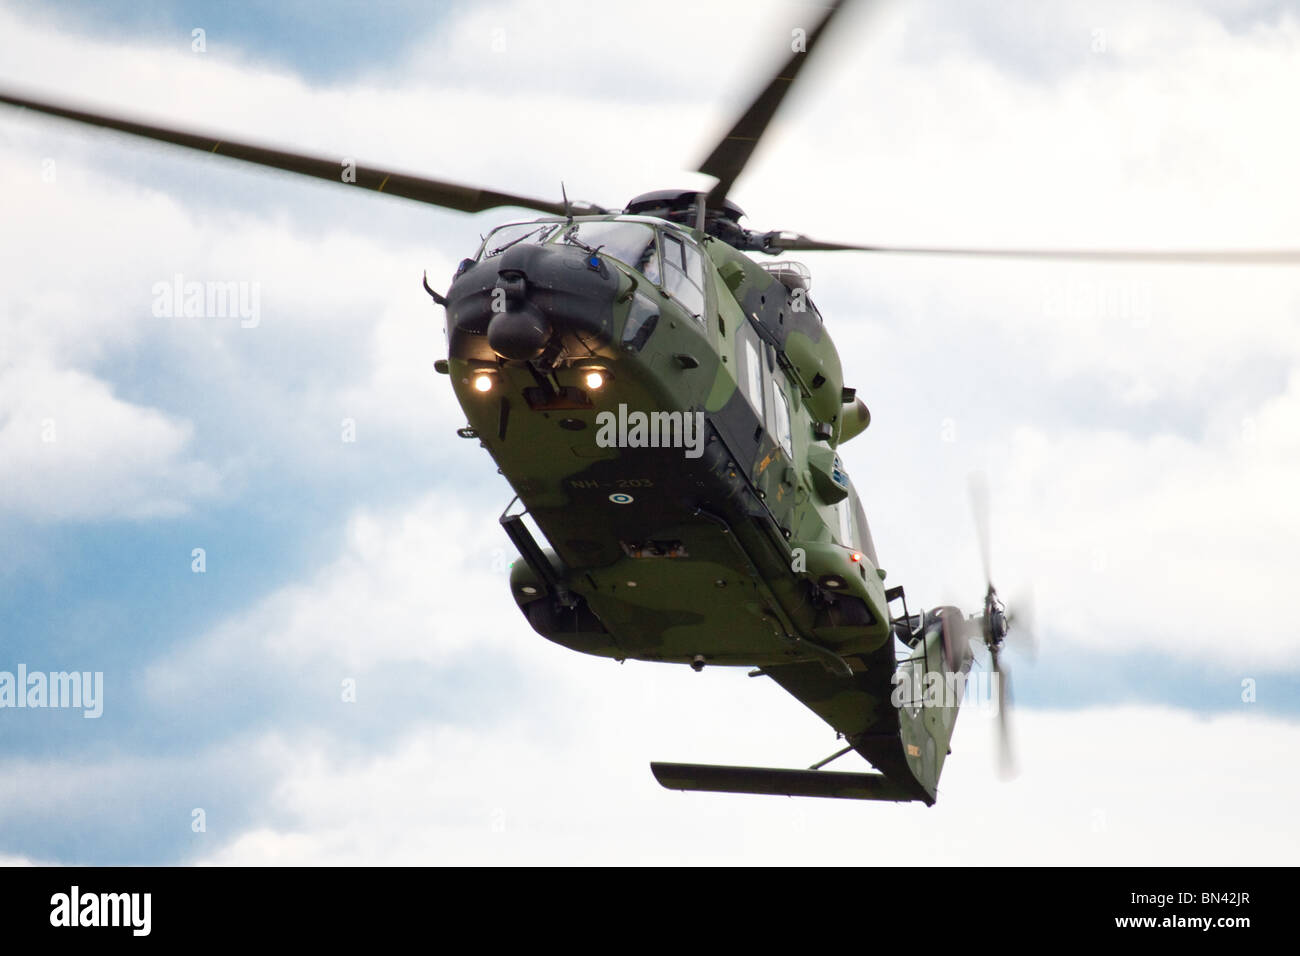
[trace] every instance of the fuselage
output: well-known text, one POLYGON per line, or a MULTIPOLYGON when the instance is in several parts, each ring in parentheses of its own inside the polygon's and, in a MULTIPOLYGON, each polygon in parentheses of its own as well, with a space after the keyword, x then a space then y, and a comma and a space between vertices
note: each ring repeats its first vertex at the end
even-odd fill
POLYGON ((797 271, 765 269, 718 238, 659 219, 634 215, 546 219, 501 227, 488 236, 475 259, 464 261, 447 295, 448 372, 470 425, 551 547, 541 568, 528 554, 513 567, 509 587, 536 631, 574 650, 611 657, 699 664, 759 665, 811 660, 846 669, 891 638, 883 581, 861 506, 835 448, 866 426, 866 409, 843 388, 838 355, 797 271))

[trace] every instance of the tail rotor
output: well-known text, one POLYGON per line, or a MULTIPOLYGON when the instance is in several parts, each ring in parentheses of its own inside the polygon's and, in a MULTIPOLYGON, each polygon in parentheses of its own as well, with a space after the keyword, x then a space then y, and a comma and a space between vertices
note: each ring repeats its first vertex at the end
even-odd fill
POLYGON ((998 759, 1000 772, 1004 779, 1014 776, 1016 772, 1009 722, 1009 671, 1001 656, 1005 644, 1013 626, 1027 635, 1033 634, 1027 626, 1029 621, 1028 604, 1025 611, 1015 614, 1009 613, 992 582, 991 564, 990 497, 987 479, 982 473, 975 473, 970 476, 970 495, 986 585, 982 614, 972 622, 978 624, 979 632, 989 653, 998 697, 998 759))

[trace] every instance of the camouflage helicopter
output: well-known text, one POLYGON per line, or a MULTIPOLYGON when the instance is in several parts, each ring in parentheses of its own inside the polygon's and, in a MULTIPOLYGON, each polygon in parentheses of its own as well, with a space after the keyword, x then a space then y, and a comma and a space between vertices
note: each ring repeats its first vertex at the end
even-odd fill
MULTIPOLYGON (((591 655, 690 665, 742 666, 777 683, 829 723, 847 746, 808 770, 653 763, 660 784, 674 789, 933 802, 977 641, 987 646, 995 676, 1013 619, 989 581, 980 611, 968 617, 954 606, 911 612, 902 586, 887 587, 864 511, 837 450, 868 428, 871 413, 850 386, 822 315, 810 298, 810 271, 792 260, 757 261, 751 254, 830 251, 1176 262, 1296 262, 1296 252, 1182 252, 924 248, 819 242, 794 232, 748 230, 730 193, 792 85, 844 5, 834 0, 698 169, 717 181, 708 192, 665 189, 639 195, 619 210, 500 192, 173 129, 0 91, 0 102, 66 119, 467 213, 505 207, 533 209, 543 217, 497 226, 459 267, 446 292, 423 286, 446 314, 447 356, 438 361, 469 421, 459 435, 481 443, 517 494, 499 520, 521 556, 511 569, 508 588, 533 630, 558 644, 591 655), (875 773, 825 771, 822 766, 852 750, 875 766, 875 773), (524 520, 527 516, 551 547, 543 549, 524 520)), ((976 490, 977 527, 988 570, 986 493, 976 490)), ((1005 747, 1005 681, 998 681, 1000 708, 1005 747)))

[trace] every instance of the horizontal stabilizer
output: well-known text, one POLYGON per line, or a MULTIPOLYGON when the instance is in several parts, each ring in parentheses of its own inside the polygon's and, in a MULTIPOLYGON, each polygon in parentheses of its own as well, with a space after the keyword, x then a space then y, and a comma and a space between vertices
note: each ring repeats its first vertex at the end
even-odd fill
POLYGON ((905 802, 922 799, 912 791, 895 783, 882 774, 667 763, 651 762, 651 771, 664 788, 679 790, 818 797, 905 802))

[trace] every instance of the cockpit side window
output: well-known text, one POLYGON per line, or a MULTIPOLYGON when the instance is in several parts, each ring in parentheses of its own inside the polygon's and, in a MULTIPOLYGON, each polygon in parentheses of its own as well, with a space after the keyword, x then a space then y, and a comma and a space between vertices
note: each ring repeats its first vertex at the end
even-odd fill
POLYGON ((705 299, 703 289, 704 268, 700 251, 680 237, 666 231, 662 234, 664 267, 663 288, 697 318, 702 320, 705 309, 705 299))
POLYGON ((646 247, 640 263, 637 267, 648 280, 656 285, 661 282, 661 274, 659 266, 659 259, 653 241, 646 247))
POLYGON ((686 244, 684 248, 687 277, 701 290, 704 286, 704 275, 703 254, 694 244, 686 244))

